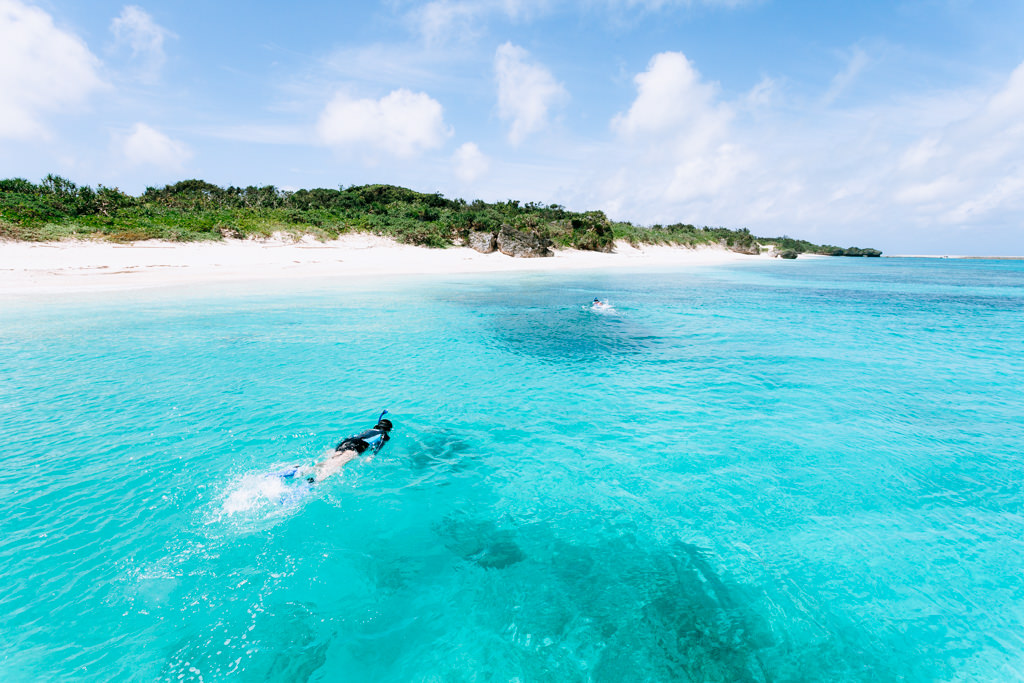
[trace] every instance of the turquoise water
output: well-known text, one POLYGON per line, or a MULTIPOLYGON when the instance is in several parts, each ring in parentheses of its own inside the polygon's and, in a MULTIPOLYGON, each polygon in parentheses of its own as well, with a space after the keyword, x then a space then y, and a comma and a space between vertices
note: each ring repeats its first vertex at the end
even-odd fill
POLYGON ((1024 263, 834 258, 705 268, 684 272, 410 278, 386 283, 293 284, 266 291, 240 286, 54 298, 0 303, 0 680, 567 681, 1020 680, 1024 664, 1024 263), (367 427, 386 406, 397 426, 389 447, 306 492, 270 476, 288 464, 313 462, 342 437, 367 427), (594 295, 609 298, 615 310, 598 315, 584 306, 594 295))

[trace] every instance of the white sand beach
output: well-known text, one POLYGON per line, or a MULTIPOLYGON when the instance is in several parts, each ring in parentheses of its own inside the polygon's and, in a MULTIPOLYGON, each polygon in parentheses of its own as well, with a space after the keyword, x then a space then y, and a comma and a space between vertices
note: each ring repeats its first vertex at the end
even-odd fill
POLYGON ((317 278, 345 278, 381 275, 411 275, 620 268, 677 268, 766 259, 771 255, 750 256, 715 247, 695 249, 646 245, 638 249, 620 241, 612 254, 561 249, 550 258, 513 258, 497 252, 484 254, 465 247, 432 249, 400 244, 390 239, 367 234, 357 234, 322 243, 308 237, 296 242, 283 238, 198 243, 151 241, 122 244, 95 241, 29 242, 0 242, 0 295, 8 297, 24 294, 122 290, 229 281, 317 278))

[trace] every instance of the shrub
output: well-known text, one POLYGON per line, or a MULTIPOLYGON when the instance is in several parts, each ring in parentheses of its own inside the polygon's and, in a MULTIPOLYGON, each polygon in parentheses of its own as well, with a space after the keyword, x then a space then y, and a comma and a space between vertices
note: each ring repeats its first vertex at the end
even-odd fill
POLYGON ((400 242, 442 248, 474 232, 496 232, 504 225, 566 247, 609 252, 617 238, 633 243, 692 245, 716 243, 751 249, 757 241, 774 245, 782 251, 878 256, 878 250, 821 246, 787 237, 755 238, 749 231, 678 223, 645 227, 626 222, 613 222, 601 211, 573 212, 557 204, 523 203, 513 199, 494 203, 448 199, 438 193, 423 193, 392 185, 378 184, 335 189, 321 188, 282 191, 271 185, 223 188, 199 179, 185 180, 159 188, 149 187, 137 198, 115 188, 78 186, 70 180, 50 174, 38 186, 22 178, 0 179, 0 236, 18 239, 58 239, 66 235, 97 234, 120 241, 156 238, 182 241, 220 239, 224 236, 268 236, 276 231, 296 235, 310 234, 324 240, 340 233, 361 230, 392 237, 400 242))

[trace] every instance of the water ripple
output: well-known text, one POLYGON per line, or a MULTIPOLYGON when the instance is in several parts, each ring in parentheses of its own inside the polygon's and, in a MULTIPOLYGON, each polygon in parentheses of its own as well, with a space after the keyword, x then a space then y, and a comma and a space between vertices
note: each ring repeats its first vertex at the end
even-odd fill
POLYGON ((0 670, 5 680, 511 680, 1013 680, 1024 660, 1024 517, 1023 272, 1021 265, 850 259, 707 269, 697 273, 637 273, 426 279, 360 289, 325 285, 275 292, 155 293, 5 309, 0 335, 0 572, 0 670), (342 437, 368 426, 384 406, 396 417, 395 438, 382 453, 309 490, 267 489, 275 468, 317 461, 342 437), (594 315, 584 304, 597 295, 615 302, 616 316, 594 315))

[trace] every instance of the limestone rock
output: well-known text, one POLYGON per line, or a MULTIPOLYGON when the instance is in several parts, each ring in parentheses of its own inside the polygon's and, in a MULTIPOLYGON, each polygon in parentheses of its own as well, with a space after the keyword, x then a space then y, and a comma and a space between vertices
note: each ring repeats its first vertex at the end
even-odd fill
POLYGON ((743 243, 737 243, 739 242, 733 244, 730 248, 732 252, 748 255, 759 255, 761 252, 759 244, 755 242, 743 243))
POLYGON ((467 242, 467 246, 481 253, 491 253, 495 251, 497 247, 496 242, 496 235, 493 233, 477 231, 469 233, 467 242))
POLYGON ((507 225, 503 225, 496 237, 496 246, 498 251, 509 256, 530 258, 535 257, 548 257, 553 255, 550 249, 551 241, 541 238, 537 235, 516 230, 507 225))

